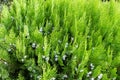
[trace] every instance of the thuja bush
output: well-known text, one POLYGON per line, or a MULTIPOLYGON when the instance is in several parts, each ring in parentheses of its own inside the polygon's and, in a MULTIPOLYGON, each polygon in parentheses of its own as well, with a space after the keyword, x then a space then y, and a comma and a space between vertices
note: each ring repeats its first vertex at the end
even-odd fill
POLYGON ((0 79, 3 80, 120 80, 120 22, 120 3, 116 2, 112 0, 109 2, 103 2, 99 0, 13 0, 10 7, 3 5, 3 9, 1 14, 0 23, 0 79))

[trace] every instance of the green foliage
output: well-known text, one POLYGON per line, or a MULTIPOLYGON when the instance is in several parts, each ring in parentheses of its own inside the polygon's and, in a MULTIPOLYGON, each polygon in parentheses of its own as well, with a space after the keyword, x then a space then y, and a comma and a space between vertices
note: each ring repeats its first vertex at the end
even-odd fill
POLYGON ((119 29, 120 23, 120 3, 113 0, 109 2, 102 2, 99 0, 13 0, 9 8, 5 5, 3 5, 3 9, 1 13, 0 26, 0 79, 3 80, 48 80, 95 80, 119 80, 120 78, 120 27, 119 29))

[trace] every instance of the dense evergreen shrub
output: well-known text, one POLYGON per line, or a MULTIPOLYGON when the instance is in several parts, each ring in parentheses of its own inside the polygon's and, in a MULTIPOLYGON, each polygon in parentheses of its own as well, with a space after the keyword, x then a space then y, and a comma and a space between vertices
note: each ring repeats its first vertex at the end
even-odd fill
POLYGON ((3 5, 3 9, 1 14, 0 25, 0 79, 3 80, 120 80, 120 8, 120 3, 116 2, 113 0, 104 3, 99 0, 13 0, 10 7, 3 5))

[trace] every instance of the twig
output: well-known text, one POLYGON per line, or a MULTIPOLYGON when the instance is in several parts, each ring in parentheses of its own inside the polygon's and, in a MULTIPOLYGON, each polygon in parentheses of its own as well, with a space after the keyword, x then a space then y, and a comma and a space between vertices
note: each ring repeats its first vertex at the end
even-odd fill
POLYGON ((9 63, 5 60, 1 58, 0 57, 0 62, 7 64, 9 63))

